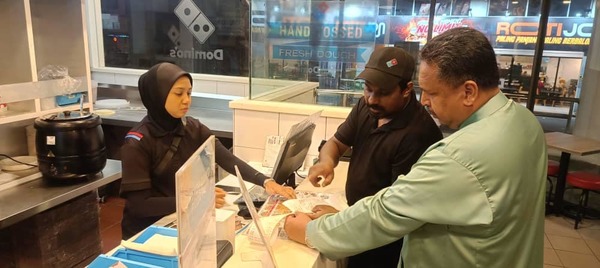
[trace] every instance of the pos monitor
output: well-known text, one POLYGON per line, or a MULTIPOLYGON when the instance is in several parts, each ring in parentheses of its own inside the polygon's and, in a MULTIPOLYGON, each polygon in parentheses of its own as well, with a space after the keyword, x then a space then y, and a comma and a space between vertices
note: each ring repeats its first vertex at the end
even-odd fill
POLYGON ((311 144, 312 136, 316 126, 314 122, 316 117, 320 116, 320 112, 319 112, 312 115, 305 120, 292 126, 284 142, 281 146, 277 159, 273 167, 273 171, 271 177, 279 184, 295 187, 295 172, 303 165, 311 144))

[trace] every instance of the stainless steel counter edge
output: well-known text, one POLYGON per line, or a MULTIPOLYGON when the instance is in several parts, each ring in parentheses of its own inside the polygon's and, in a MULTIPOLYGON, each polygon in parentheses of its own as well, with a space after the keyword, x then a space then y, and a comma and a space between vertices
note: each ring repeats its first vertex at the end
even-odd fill
POLYGON ((69 185, 56 185, 50 184, 41 177, 41 173, 37 173, 41 178, 1 191, 0 192, 0 229, 4 228, 39 213, 59 205, 83 194, 121 178, 121 162, 117 160, 108 159, 105 167, 102 172, 83 182, 69 185))

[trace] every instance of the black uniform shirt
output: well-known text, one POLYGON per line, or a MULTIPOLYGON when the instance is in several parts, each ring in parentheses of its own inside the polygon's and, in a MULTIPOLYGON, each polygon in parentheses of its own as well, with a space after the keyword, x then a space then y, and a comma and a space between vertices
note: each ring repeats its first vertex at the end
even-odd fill
MULTIPOLYGON (((142 230, 162 217, 176 211, 175 190, 175 173, 185 162, 206 140, 213 133, 204 125, 192 117, 185 117, 186 124, 178 127, 175 131, 165 132, 146 117, 142 121, 132 128, 126 137, 126 141, 121 149, 122 159, 122 175, 121 192, 127 200, 122 221, 123 236, 128 237, 142 230), (159 175, 155 171, 170 146, 175 135, 182 136, 178 149, 165 169, 159 175)), ((215 162, 228 172, 235 174, 234 165, 237 165, 244 179, 261 186, 267 177, 236 157, 216 139, 215 148, 215 162)))
POLYGON ((430 115, 418 101, 417 102, 414 92, 409 102, 405 108, 390 121, 378 128, 378 120, 369 113, 369 109, 363 98, 354 106, 346 120, 339 127, 334 136, 341 142, 353 148, 346 183, 346 194, 349 206, 353 204, 364 197, 373 195, 380 190, 391 185, 400 174, 406 174, 427 148, 434 143, 442 139, 441 132, 430 115))

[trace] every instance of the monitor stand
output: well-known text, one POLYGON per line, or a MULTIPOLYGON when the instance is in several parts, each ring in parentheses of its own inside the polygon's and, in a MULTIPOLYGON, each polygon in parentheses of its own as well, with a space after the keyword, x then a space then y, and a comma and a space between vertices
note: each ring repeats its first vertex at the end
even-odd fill
POLYGON ((288 177, 285 182, 285 186, 289 186, 295 189, 297 185, 296 186, 295 176, 296 176, 295 172, 292 172, 288 177))

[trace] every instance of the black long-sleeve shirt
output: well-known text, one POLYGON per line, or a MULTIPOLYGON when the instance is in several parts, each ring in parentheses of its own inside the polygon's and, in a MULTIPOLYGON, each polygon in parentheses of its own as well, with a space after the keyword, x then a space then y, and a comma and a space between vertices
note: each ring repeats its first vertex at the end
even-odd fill
MULTIPOLYGON (((194 118, 186 117, 186 123, 172 132, 164 132, 146 117, 131 130, 126 136, 126 140, 121 149, 122 161, 122 175, 121 192, 126 201, 122 223, 123 239, 127 238, 142 230, 162 217, 176 211, 175 186, 175 173, 183 164, 213 133, 204 125, 194 118), (165 169, 161 173, 156 172, 158 165, 170 147, 173 139, 177 135, 182 137, 177 150, 165 169)), ((262 186, 267 177, 254 169, 240 159, 235 156, 216 139, 215 148, 215 162, 229 173, 235 174, 234 165, 238 166, 243 177, 248 181, 262 186)))

